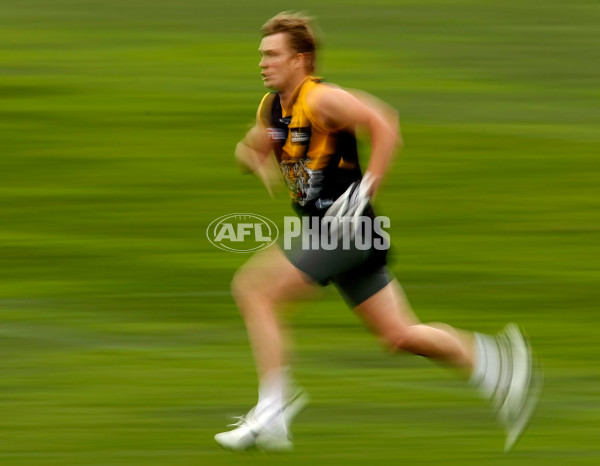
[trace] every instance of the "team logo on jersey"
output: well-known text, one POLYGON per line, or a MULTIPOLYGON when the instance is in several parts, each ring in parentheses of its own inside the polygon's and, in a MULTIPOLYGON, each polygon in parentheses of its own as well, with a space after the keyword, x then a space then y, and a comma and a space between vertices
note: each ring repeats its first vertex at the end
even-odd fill
POLYGON ((267 132, 269 140, 272 143, 279 141, 281 141, 287 139, 287 133, 286 131, 279 128, 267 128, 267 132))
POLYGON ((222 250, 239 253, 253 252, 265 249, 273 244, 277 239, 279 235, 278 229, 274 222, 264 216, 248 213, 235 213, 222 216, 212 221, 206 231, 207 238, 213 245, 222 250))
POLYGON ((308 144, 311 136, 310 127, 300 127, 298 128, 290 128, 291 134, 291 141, 293 144, 304 145, 308 144))

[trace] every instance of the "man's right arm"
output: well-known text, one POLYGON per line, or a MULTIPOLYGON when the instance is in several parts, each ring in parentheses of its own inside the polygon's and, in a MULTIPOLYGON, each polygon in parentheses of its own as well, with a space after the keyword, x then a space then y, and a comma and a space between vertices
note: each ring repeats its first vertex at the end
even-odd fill
POLYGON ((236 160, 244 171, 255 172, 264 162, 267 158, 271 149, 265 128, 257 121, 255 125, 249 130, 245 136, 237 145, 235 151, 236 160))
POLYGON ((257 120, 254 126, 250 129, 242 140, 237 145, 235 151, 235 158, 242 169, 246 172, 254 173, 261 181, 265 186, 271 197, 273 197, 273 191, 277 186, 281 184, 281 177, 280 172, 276 164, 269 157, 271 149, 266 129, 257 116, 257 120))

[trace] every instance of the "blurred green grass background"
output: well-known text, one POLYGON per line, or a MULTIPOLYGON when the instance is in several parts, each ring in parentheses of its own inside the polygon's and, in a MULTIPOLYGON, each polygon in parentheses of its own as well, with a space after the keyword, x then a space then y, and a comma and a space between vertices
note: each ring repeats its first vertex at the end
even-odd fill
POLYGON ((406 144, 377 201, 380 212, 392 218, 393 267, 420 318, 493 333, 509 320, 524 324, 544 365, 548 383, 537 415, 514 455, 502 455, 503 438, 485 405, 451 373, 417 357, 385 355, 332 289, 323 290, 320 300, 294 305, 289 315, 296 351, 296 377, 314 399, 295 427, 297 451, 288 455, 232 455, 220 450, 211 437, 228 423, 227 415, 244 413, 255 401, 255 374, 243 325, 227 289, 233 272, 248 257, 219 251, 205 239, 205 229, 214 218, 232 212, 254 212, 279 221, 290 212, 285 193, 271 201, 253 177, 240 176, 232 160, 233 147, 249 126, 264 90, 258 74, 258 29, 273 13, 300 5, 264 2, 13 0, 1 0, 0 11, 0 462, 13 465, 58 465, 397 464, 598 464, 600 426, 598 317, 600 93, 600 4, 596 1, 340 1, 305 1, 300 6, 318 18, 324 43, 319 74, 343 86, 365 89, 398 108, 406 144))

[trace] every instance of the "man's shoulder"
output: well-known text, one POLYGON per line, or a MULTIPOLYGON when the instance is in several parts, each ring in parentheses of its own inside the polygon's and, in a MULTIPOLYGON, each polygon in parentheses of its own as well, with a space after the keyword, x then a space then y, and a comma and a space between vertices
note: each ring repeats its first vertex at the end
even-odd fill
POLYGON ((278 97, 278 93, 274 91, 270 91, 265 94, 262 98, 259 105, 259 110, 264 107, 267 106, 271 105, 275 98, 278 97))
POLYGON ((340 87, 330 83, 318 82, 308 88, 304 95, 304 102, 308 108, 314 111, 318 111, 323 105, 327 105, 330 101, 335 99, 337 93, 343 91, 340 87))
POLYGON ((275 92, 268 92, 262 98, 257 111, 257 119, 266 127, 271 124, 271 117, 273 110, 273 105, 279 101, 279 94, 275 92))
POLYGON ((309 105, 317 105, 323 101, 327 102, 331 100, 334 100, 342 94, 346 94, 348 92, 337 84, 327 82, 317 81, 305 91, 305 99, 309 105))
POLYGON ((336 125, 332 126, 327 122, 330 114, 339 111, 340 102, 344 102, 344 97, 349 93, 338 85, 327 83, 320 83, 307 90, 304 101, 307 109, 314 119, 318 121, 324 128, 330 129, 336 129, 336 125))

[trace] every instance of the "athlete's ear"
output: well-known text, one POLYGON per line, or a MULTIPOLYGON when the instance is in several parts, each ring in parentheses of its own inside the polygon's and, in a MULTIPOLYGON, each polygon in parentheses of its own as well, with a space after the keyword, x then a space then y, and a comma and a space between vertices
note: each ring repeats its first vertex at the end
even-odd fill
POLYGON ((296 69, 303 68, 304 68, 305 55, 302 53, 299 52, 295 55, 294 60, 294 65, 296 69))

